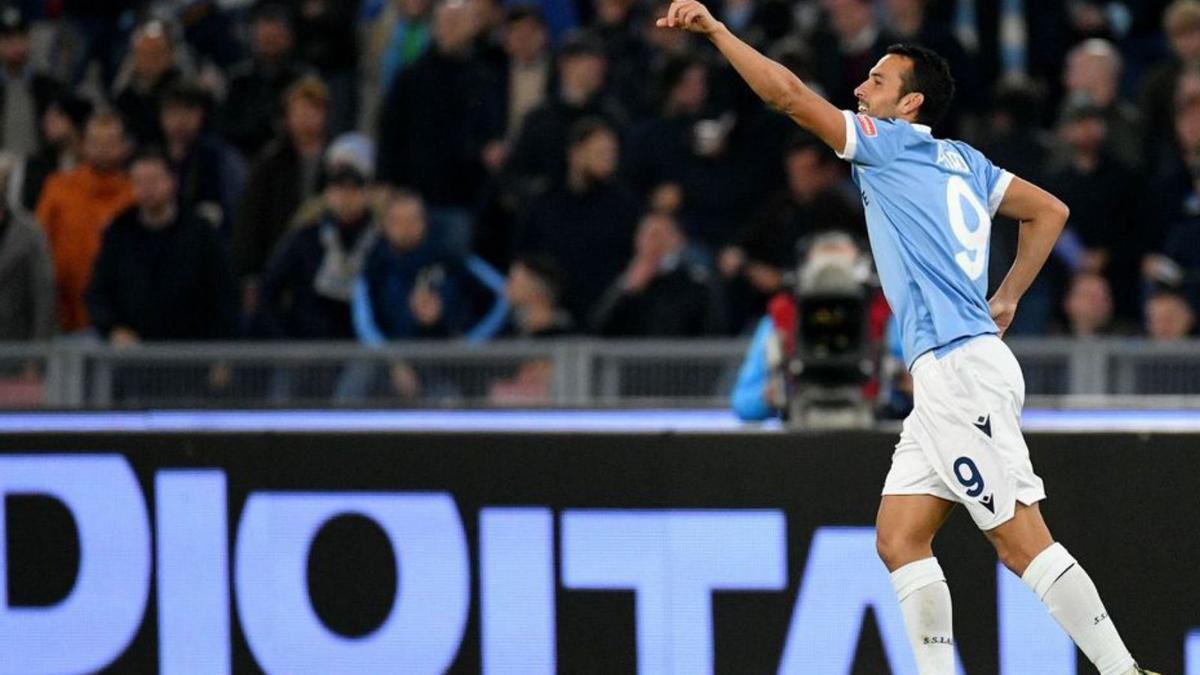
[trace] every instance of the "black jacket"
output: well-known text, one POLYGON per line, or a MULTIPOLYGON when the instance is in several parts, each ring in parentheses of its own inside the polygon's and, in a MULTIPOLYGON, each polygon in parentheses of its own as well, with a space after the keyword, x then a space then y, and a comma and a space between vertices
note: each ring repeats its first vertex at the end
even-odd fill
MULTIPOLYGON (((280 243, 269 260, 261 278, 261 307, 257 330, 261 336, 275 339, 350 340, 354 338, 350 303, 341 301, 319 294, 313 286, 325 255, 325 249, 321 241, 321 230, 328 220, 325 216, 315 222, 291 231, 280 243)), ((338 229, 343 244, 348 250, 368 228, 364 225, 361 229, 354 230, 338 229)))
POLYGON ((750 259, 780 268, 792 268, 798 263, 797 244, 805 237, 822 231, 835 230, 847 232, 865 240, 867 235, 864 217, 860 208, 837 188, 819 194, 810 202, 800 203, 786 190, 774 195, 738 237, 735 242, 743 248, 750 259))
POLYGON ((236 288, 223 242, 214 227, 183 211, 174 223, 161 230, 151 230, 143 226, 136 206, 119 215, 106 230, 86 298, 93 325, 102 335, 108 335, 115 327, 126 326, 136 331, 143 340, 186 340, 233 338, 237 323, 237 305, 236 288))
POLYGON ((292 218, 302 202, 302 178, 303 170, 299 153, 287 137, 281 137, 272 143, 253 164, 248 177, 239 209, 234 219, 233 248, 235 269, 239 277, 254 276, 260 274, 272 250, 288 230, 292 218))
POLYGON ((145 92, 140 92, 131 84, 117 92, 113 100, 113 105, 125 120, 131 136, 140 144, 155 144, 163 142, 160 115, 162 101, 165 93, 183 77, 178 69, 171 68, 153 88, 145 92))
POLYGON ((179 201, 182 209, 189 211, 200 211, 224 232, 228 232, 232 225, 245 178, 245 164, 232 147, 211 134, 202 133, 195 141, 182 161, 174 167, 179 185, 179 201))
POLYGON ((401 72, 387 96, 380 115, 379 175, 382 180, 418 191, 431 206, 473 206, 478 198, 484 176, 481 155, 484 145, 502 133, 503 116, 499 104, 499 77, 484 61, 472 58, 460 59, 443 56, 435 48, 429 50, 410 67, 401 72))
POLYGON ((288 62, 276 68, 267 68, 251 60, 234 67, 231 71, 227 97, 228 104, 221 107, 218 126, 222 136, 241 151, 247 157, 254 157, 277 135, 277 122, 283 118, 283 96, 287 88, 303 74, 303 69, 295 62, 288 62))
POLYGON ((526 116, 500 178, 503 190, 511 200, 524 205, 558 185, 566 173, 568 136, 572 125, 584 118, 597 117, 605 120, 621 135, 628 126, 627 117, 615 100, 604 96, 598 96, 582 107, 572 106, 557 98, 552 98, 530 112, 526 116))
POLYGON ((631 292, 624 288, 623 279, 618 279, 601 300, 592 318, 592 330, 600 335, 614 337, 694 337, 720 334, 725 328, 725 316, 719 290, 710 274, 703 267, 682 262, 656 276, 642 291, 631 292))
POLYGON ((641 206, 631 191, 618 183, 596 186, 581 194, 564 188, 552 191, 537 201, 519 228, 516 251, 543 253, 555 259, 568 275, 563 301, 565 307, 580 324, 584 322, 597 301, 631 256, 633 238, 641 206))

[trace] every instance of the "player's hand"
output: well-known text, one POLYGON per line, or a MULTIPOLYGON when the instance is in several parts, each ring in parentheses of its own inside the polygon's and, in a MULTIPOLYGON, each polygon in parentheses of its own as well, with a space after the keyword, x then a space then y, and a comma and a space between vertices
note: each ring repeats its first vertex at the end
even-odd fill
POLYGON ((705 6, 695 0, 674 0, 669 7, 665 17, 659 18, 656 22, 656 26, 660 28, 677 28, 691 32, 703 34, 713 33, 721 27, 720 22, 716 20, 705 6))
POLYGON ((990 313, 999 330, 1000 337, 1003 337, 1013 320, 1017 306, 1017 301, 1003 298, 998 295, 992 298, 989 302, 990 313))

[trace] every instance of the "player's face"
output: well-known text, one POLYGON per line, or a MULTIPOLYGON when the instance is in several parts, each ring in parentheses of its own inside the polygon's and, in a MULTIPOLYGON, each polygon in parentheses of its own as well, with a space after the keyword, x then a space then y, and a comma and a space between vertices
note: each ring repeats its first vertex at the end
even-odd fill
POLYGON ((894 119, 915 111, 919 104, 913 100, 920 94, 902 94, 904 78, 912 67, 908 59, 902 56, 890 54, 883 57, 870 72, 866 80, 855 89, 855 95, 858 100, 858 112, 882 119, 894 119))

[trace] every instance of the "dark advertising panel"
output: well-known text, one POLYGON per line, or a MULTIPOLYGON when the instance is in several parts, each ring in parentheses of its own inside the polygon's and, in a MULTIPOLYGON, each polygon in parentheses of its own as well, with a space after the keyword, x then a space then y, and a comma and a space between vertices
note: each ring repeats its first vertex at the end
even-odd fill
MULTIPOLYGON (((818 434, 465 434, 13 435, 0 439, 0 652, 0 673, 78 672, 165 673, 675 673, 916 674, 887 572, 876 557, 872 524, 894 436, 866 432, 818 434)), ((1090 572, 1135 657, 1162 672, 1200 675, 1200 454, 1195 437, 1184 435, 1031 435, 1034 462, 1050 493, 1042 508, 1053 531, 1090 572)), ((973 675, 1065 675, 1094 672, 1028 589, 1004 569, 965 513, 955 513, 935 548, 951 587, 961 671, 973 675)))

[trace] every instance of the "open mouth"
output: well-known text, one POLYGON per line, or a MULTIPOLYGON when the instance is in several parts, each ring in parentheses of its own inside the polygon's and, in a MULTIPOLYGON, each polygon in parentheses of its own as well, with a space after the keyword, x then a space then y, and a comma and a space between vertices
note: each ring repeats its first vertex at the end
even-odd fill
POLYGON ((860 102, 858 105, 857 111, 860 113, 867 113, 868 111, 866 104, 860 102))

